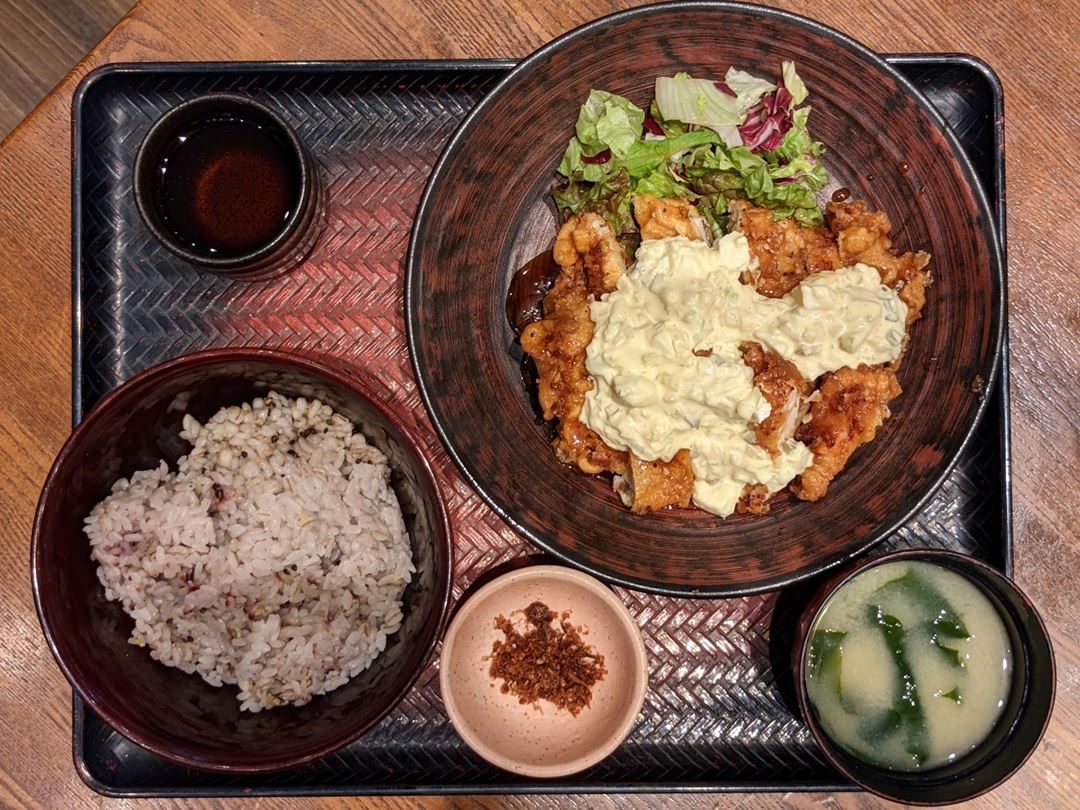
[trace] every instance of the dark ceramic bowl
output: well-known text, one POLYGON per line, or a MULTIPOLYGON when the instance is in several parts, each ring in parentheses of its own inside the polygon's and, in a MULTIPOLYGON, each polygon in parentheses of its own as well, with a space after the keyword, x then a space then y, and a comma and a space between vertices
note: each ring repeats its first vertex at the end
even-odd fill
MULTIPOLYGON (((317 166, 309 151, 288 122, 269 107, 243 95, 228 93, 217 93, 201 96, 179 104, 164 115, 153 125, 140 146, 134 165, 134 197, 142 218, 154 237, 176 254, 195 265, 235 280, 266 280, 282 274, 296 266, 311 252, 324 225, 324 192, 317 166), (287 174, 295 186, 295 198, 289 202, 289 214, 272 237, 238 255, 217 254, 180 236, 169 224, 160 190, 159 175, 171 148, 185 131, 206 122, 240 121, 266 132, 281 154, 287 174)), ((244 228, 244 222, 236 223, 229 219, 222 227, 244 228)), ((234 143, 233 148, 242 152, 251 145, 234 143)), ((217 212, 212 210, 205 214, 214 218, 217 212)))
POLYGON ((899 802, 920 805, 947 804, 971 799, 1002 784, 1023 765, 1038 744, 1050 720, 1055 694, 1056 673, 1052 645, 1040 615, 1025 594, 1008 578, 990 566, 959 553, 936 550, 911 550, 896 552, 860 561, 833 577, 820 588, 801 615, 792 660, 800 710, 825 758, 845 777, 879 796, 899 802), (809 701, 806 685, 806 664, 812 627, 832 596, 848 581, 874 566, 904 560, 927 562, 954 570, 976 585, 997 609, 1008 634, 1013 657, 1013 678, 1007 703, 998 722, 985 741, 968 754, 948 764, 924 771, 904 772, 873 766, 851 755, 831 740, 819 723, 809 701))
POLYGON ((276 770, 319 758, 347 745, 381 720, 415 682, 435 648, 446 611, 451 567, 451 541, 445 506, 428 464, 415 443, 376 395, 378 389, 355 374, 271 350, 230 349, 199 352, 152 367, 111 392, 85 417, 62 448, 44 485, 33 528, 32 561, 33 590, 39 617, 52 652, 71 684, 95 712, 124 736, 159 755, 197 768, 242 772, 276 770), (127 643, 134 624, 117 602, 106 601, 82 526, 84 518, 118 478, 167 460, 171 465, 189 448, 177 435, 185 412, 203 421, 220 408, 260 397, 271 389, 290 396, 317 397, 353 421, 369 440, 387 454, 393 473, 392 484, 403 511, 417 571, 403 596, 404 624, 372 666, 340 688, 299 707, 284 707, 254 714, 240 711, 235 687, 214 688, 198 677, 153 661, 148 652, 127 643))
POLYGON ((1002 261, 986 197, 953 134, 924 97, 888 63, 844 35, 801 17, 767 8, 726 3, 681 3, 638 8, 590 23, 540 49, 515 68, 470 114, 448 145, 434 170, 415 221, 407 271, 407 331, 422 397, 452 458, 476 490, 508 523, 542 549, 609 582, 672 595, 727 596, 778 588, 847 560, 907 522, 943 481, 988 403, 1002 341, 1002 261), (763 76, 776 76, 782 60, 794 60, 810 91, 811 131, 829 147, 824 159, 833 181, 825 195, 842 185, 891 217, 896 249, 930 251, 934 278, 923 317, 915 324, 899 380, 904 390, 875 441, 859 449, 823 500, 808 504, 785 494, 773 499, 770 515, 718 517, 692 510, 629 514, 604 478, 587 476, 556 460, 520 370, 520 350, 503 309, 515 271, 551 249, 558 222, 549 191, 579 110, 592 87, 606 89, 647 107, 656 77, 685 70, 698 77, 721 76, 731 64, 763 76))

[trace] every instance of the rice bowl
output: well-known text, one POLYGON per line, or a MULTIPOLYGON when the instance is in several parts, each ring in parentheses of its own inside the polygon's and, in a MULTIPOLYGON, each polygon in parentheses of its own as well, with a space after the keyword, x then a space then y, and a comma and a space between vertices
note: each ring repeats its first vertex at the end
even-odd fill
POLYGON ((372 663, 402 624, 402 595, 415 570, 401 509, 389 484, 390 469, 384 454, 366 441, 349 420, 318 400, 290 399, 272 392, 249 403, 220 409, 203 425, 187 414, 179 436, 193 446, 172 473, 165 462, 116 481, 111 494, 92 509, 85 526, 107 599, 119 601, 136 623, 129 642, 147 647, 155 660, 199 675, 211 685, 238 684, 242 710, 256 711, 286 704, 301 705, 340 686, 372 663))

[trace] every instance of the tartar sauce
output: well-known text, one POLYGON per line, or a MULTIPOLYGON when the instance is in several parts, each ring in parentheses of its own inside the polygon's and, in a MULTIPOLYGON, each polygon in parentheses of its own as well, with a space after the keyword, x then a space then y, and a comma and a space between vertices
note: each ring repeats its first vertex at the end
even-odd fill
POLYGON ((766 298, 738 279, 752 264, 747 239, 738 232, 723 236, 714 246, 680 237, 646 241, 638 248, 635 265, 621 277, 615 290, 590 304, 595 331, 587 352, 586 366, 595 386, 587 395, 580 418, 613 448, 632 451, 644 460, 669 460, 681 449, 689 449, 695 478, 694 501, 699 508, 724 516, 733 512, 745 484, 764 484, 770 493, 781 489, 813 462, 807 446, 789 439, 775 458, 755 443, 752 425, 767 417, 772 408, 753 382, 753 371, 742 362, 739 343, 754 340, 792 362, 808 380, 842 367, 888 362, 900 356, 907 310, 894 291, 882 285, 876 269, 862 264, 810 276, 783 299, 766 298))

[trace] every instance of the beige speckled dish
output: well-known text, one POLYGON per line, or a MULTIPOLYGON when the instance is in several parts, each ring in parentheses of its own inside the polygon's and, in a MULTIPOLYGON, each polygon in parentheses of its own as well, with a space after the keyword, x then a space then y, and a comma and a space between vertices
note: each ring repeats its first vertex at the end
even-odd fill
POLYGON ((616 594, 593 577, 561 566, 538 565, 510 572, 483 586, 459 608, 444 639, 440 667, 440 686, 447 713, 462 739, 484 759, 505 770, 532 777, 553 778, 575 773, 597 763, 616 749, 632 728, 643 703, 648 680, 648 668, 644 645, 636 622, 616 594), (570 622, 589 631, 582 638, 604 656, 607 675, 592 688, 592 703, 575 717, 543 700, 537 707, 520 704, 515 696, 500 692, 501 681, 494 681, 488 673, 493 642, 505 637, 495 627, 495 617, 523 609, 537 599, 556 612, 570 611, 570 622))

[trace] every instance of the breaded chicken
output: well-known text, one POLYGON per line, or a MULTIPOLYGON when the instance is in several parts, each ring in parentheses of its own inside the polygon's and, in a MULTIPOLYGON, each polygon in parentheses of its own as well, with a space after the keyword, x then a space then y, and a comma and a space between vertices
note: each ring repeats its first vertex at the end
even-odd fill
POLYGON ((794 437, 796 429, 805 410, 806 399, 810 395, 812 387, 795 365, 755 342, 745 342, 740 345, 744 363, 754 372, 753 382, 761 391, 771 408, 769 416, 754 426, 756 443, 775 457, 779 452, 783 442, 794 437))
MULTIPOLYGON (((614 289, 625 270, 625 256, 611 227, 598 214, 586 213, 571 217, 558 232, 553 251, 560 272, 544 302, 544 319, 524 328, 520 345, 537 362, 539 397, 545 419, 558 421, 554 446, 557 458, 588 473, 614 472, 614 487, 631 510, 642 513, 673 506, 689 507, 695 483, 688 450, 680 450, 669 462, 649 461, 610 447, 579 419, 585 398, 592 385, 584 360, 594 329, 589 310, 589 302, 614 289)), ((754 372, 754 381, 772 408, 769 416, 753 427, 756 442, 774 457, 789 438, 806 443, 815 460, 789 487, 802 500, 819 500, 858 446, 870 441, 889 414, 888 403, 901 393, 895 372, 899 361, 887 366, 844 368, 822 376, 816 392, 793 364, 753 341, 740 344, 744 363, 754 372)), ((862 262, 877 267, 883 283, 896 290, 909 308, 908 325, 920 315, 929 279, 926 253, 893 254, 888 236, 891 225, 884 213, 868 211, 864 202, 832 203, 827 208, 830 229, 801 227, 791 220, 775 221, 772 211, 732 202, 732 228, 745 234, 757 266, 741 279, 762 294, 776 299, 788 293, 810 274, 862 262)), ((643 240, 676 236, 705 240, 705 223, 687 200, 662 200, 650 195, 635 195, 634 212, 643 240)), ((767 514, 771 495, 763 484, 747 484, 736 507, 737 513, 767 514)))
POLYGON ((850 201, 841 203, 831 202, 826 205, 826 217, 830 228, 836 237, 840 258, 844 266, 862 262, 878 269, 883 284, 895 290, 908 309, 906 325, 910 326, 920 315, 926 299, 926 288, 931 283, 930 274, 925 269, 930 259, 929 254, 922 251, 897 255, 892 250, 892 242, 888 236, 892 226, 887 214, 880 211, 869 211, 865 201, 850 201))
POLYGON ((768 501, 772 497, 765 485, 761 484, 746 484, 734 511, 739 514, 747 514, 764 515, 769 513, 770 509, 768 501))
POLYGON ((811 404, 808 421, 797 429, 796 438, 806 444, 813 453, 814 461, 791 485, 791 491, 802 500, 815 501, 825 495, 831 481, 842 469, 856 448, 874 439, 878 428, 890 414, 888 403, 900 394, 901 390, 894 371, 888 367, 860 365, 857 369, 845 368, 824 375, 811 404))
POLYGON ((611 472, 616 474, 615 488, 628 498, 633 511, 645 512, 673 505, 688 506, 693 487, 693 476, 687 451, 680 451, 670 462, 647 462, 606 445, 598 434, 579 420, 587 392, 593 387, 584 362, 594 328, 589 311, 590 300, 614 289, 625 268, 623 253, 610 226, 597 214, 585 213, 566 221, 556 238, 553 255, 561 270, 544 302, 545 318, 524 328, 520 344, 537 364, 539 400, 546 420, 558 419, 554 448, 558 459, 591 474, 611 472))
POLYGON ((689 450, 679 450, 670 461, 645 461, 632 452, 629 453, 628 473, 623 479, 615 482, 615 489, 634 513, 645 513, 673 506, 684 508, 690 507, 694 486, 694 476, 691 465, 689 450))
POLYGON ((704 220, 696 211, 691 203, 683 199, 661 199, 649 194, 636 194, 633 199, 634 215, 639 227, 642 240, 652 240, 675 236, 683 236, 692 240, 705 240, 706 228, 704 220))
POLYGON ((807 276, 817 272, 843 267, 834 237, 826 229, 801 227, 791 219, 775 220, 772 210, 753 207, 745 201, 733 201, 730 206, 730 228, 746 235, 752 256, 757 259, 757 267, 743 273, 740 281, 751 286, 760 294, 772 298, 780 298, 792 290, 807 276))
POLYGON ((612 228, 601 216, 595 213, 584 213, 568 220, 557 234, 553 249, 554 260, 565 271, 570 270, 574 274, 583 271, 586 291, 595 297, 614 290, 619 279, 625 271, 625 257, 612 228))
POLYGON ((558 419, 555 450, 559 459, 591 474, 609 471, 620 473, 626 470, 626 454, 608 447, 598 435, 579 420, 586 394, 592 387, 585 364, 586 351, 593 334, 594 326, 589 313, 589 298, 612 290, 625 269, 623 254, 611 228, 599 215, 588 213, 570 218, 563 226, 555 240, 554 254, 561 271, 544 301, 545 318, 524 328, 520 340, 522 347, 535 361, 538 373, 538 396, 545 420, 558 419))

